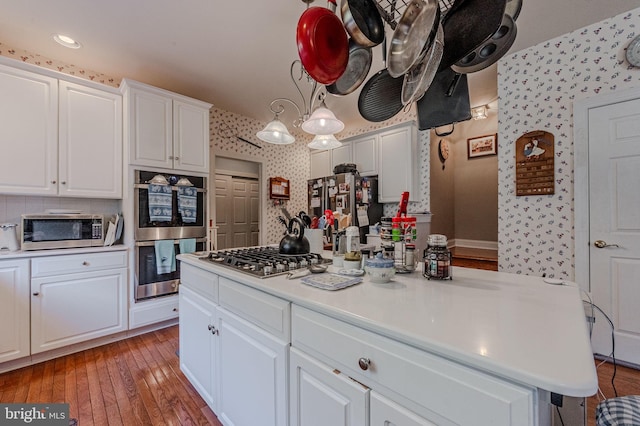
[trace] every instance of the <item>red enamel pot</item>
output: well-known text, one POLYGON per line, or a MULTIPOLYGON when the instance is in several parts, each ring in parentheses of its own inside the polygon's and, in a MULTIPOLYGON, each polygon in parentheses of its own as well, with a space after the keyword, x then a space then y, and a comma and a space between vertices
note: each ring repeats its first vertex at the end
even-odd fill
MULTIPOLYGON (((299 20, 296 35, 299 57, 307 73, 317 82, 325 85, 334 83, 344 72, 348 64, 349 51, 347 34, 341 21, 332 10, 322 7, 312 7, 305 10, 299 20)), ((335 10, 335 0, 328 0, 332 4, 335 10)))

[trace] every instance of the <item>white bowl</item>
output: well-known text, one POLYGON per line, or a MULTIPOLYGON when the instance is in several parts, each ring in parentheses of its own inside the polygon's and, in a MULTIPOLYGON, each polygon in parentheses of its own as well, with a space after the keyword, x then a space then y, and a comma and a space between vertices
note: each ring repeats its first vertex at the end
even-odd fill
POLYGON ((343 267, 346 269, 361 269, 361 261, 359 260, 348 260, 344 259, 343 262, 343 267))
POLYGON ((396 272, 394 267, 377 267, 365 266, 365 270, 369 276, 371 281, 375 283, 387 283, 394 277, 396 272))

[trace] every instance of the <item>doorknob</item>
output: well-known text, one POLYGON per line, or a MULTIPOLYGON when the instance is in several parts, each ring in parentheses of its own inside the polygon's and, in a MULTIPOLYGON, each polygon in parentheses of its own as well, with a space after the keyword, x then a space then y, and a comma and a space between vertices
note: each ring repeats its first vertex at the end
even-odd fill
POLYGON ((613 247, 620 247, 616 244, 607 244, 605 241, 601 240, 597 240, 594 242, 594 246, 598 248, 613 247))

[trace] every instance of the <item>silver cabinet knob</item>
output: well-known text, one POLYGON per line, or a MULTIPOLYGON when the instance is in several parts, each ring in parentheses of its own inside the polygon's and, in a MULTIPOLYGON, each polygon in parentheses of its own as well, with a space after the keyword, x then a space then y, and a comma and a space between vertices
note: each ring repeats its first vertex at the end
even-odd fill
POLYGON ((82 264, 84 266, 89 266, 89 262, 87 261, 83 261, 82 264))
POLYGON ((211 331, 211 332, 213 335, 217 335, 218 333, 218 331, 213 325, 209 324, 208 326, 208 330, 211 331))
POLYGON ((62 185, 66 185, 66 181, 62 181, 61 183, 62 185))
POLYGON ((39 294, 39 292, 35 292, 34 291, 33 296, 38 296, 39 294))
POLYGON ((180 160, 180 157, 175 156, 177 157, 173 158, 176 160, 180 160))
POLYGON ((365 371, 368 370, 371 364, 371 363, 370 359, 362 357, 362 358, 359 359, 358 363, 360 368, 365 371))
POLYGON ((172 310, 173 312, 177 312, 178 310, 178 308, 173 308, 172 310))
POLYGON ((169 156, 169 159, 172 160, 175 158, 173 156, 169 156))
POLYGON ((598 248, 615 247, 620 247, 616 244, 607 244, 605 241, 601 240, 597 240, 594 242, 594 246, 598 248))
POLYGON ((56 180, 52 180, 51 182, 52 184, 56 184, 58 182, 56 180))

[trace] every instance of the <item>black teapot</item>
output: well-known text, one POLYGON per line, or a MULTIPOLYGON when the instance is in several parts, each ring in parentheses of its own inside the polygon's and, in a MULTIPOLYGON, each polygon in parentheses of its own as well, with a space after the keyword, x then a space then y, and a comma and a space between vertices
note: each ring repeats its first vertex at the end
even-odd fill
POLYGON ((308 254, 310 251, 310 245, 308 240, 304 235, 305 222, 299 217, 292 217, 289 221, 285 235, 280 242, 279 247, 279 254, 291 255, 308 254), (296 229, 294 229, 294 225, 297 225, 296 229))

